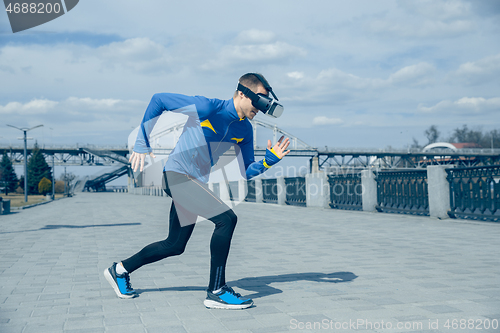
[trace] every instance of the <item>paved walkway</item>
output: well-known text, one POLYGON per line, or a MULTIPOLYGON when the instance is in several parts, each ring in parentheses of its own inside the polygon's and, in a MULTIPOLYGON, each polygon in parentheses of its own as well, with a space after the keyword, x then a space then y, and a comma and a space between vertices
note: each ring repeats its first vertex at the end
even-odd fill
POLYGON ((447 220, 443 221, 414 216, 344 211, 245 203, 235 208, 239 219, 228 263, 227 279, 236 290, 253 298, 256 306, 245 310, 208 310, 203 305, 209 270, 209 240, 213 226, 207 221, 198 223, 184 255, 146 266, 132 274, 132 283, 141 296, 132 300, 118 299, 101 273, 113 262, 126 258, 149 243, 166 237, 169 199, 116 193, 93 193, 80 195, 9 215, 0 217, 0 333, 31 332, 262 332, 308 331, 339 332, 453 332, 500 331, 483 329, 500 321, 500 224, 447 220))

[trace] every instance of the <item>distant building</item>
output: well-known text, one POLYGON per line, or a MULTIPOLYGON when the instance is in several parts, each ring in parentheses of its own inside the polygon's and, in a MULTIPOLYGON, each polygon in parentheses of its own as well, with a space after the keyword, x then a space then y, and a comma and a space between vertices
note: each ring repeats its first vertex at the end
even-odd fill
POLYGON ((458 151, 459 149, 463 149, 482 148, 481 146, 475 143, 456 143, 440 142, 436 142, 438 143, 434 143, 430 144, 423 148, 423 152, 431 151, 436 150, 444 150, 449 149, 453 151, 458 151))

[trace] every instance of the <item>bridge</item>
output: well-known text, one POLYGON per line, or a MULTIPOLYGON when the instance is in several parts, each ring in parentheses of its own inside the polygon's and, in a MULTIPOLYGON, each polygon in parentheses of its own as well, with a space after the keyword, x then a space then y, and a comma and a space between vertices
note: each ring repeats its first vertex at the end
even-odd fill
POLYGON ((455 151, 451 151, 447 149, 441 149, 430 151, 423 151, 419 149, 335 149, 325 148, 324 150, 318 150, 317 153, 319 168, 330 167, 357 167, 364 168, 373 167, 393 169, 402 168, 424 168, 429 165, 455 165, 461 167, 470 167, 482 165, 486 166, 491 165, 500 164, 500 149, 462 149, 455 151))
MULTIPOLYGON (((129 154, 129 150, 124 146, 100 146, 90 145, 82 146, 76 145, 72 146, 68 145, 45 145, 38 147, 46 159, 47 163, 59 166, 105 166, 112 165, 116 162, 124 164, 128 163, 127 155, 129 154)), ((19 165, 24 163, 24 147, 20 145, 15 146, 0 146, 0 154, 7 154, 12 162, 19 165)), ((33 153, 34 145, 28 145, 27 150, 28 158, 33 153)))
MULTIPOLYGON (((331 148, 327 147, 320 149, 309 146, 296 148, 291 146, 291 153, 287 156, 318 158, 318 168, 335 167, 370 167, 393 168, 422 168, 428 165, 457 165, 465 167, 500 164, 500 149, 465 149, 454 152, 445 149, 429 152, 425 152, 415 149, 359 149, 331 148)), ((39 148, 49 164, 60 166, 109 166, 117 163, 128 164, 129 149, 125 147, 113 147, 89 145, 90 146, 44 146, 39 148)), ((0 154, 7 154, 13 163, 19 165, 23 164, 23 146, 0 146, 0 154)), ((255 156, 265 156, 266 147, 255 146, 255 156)), ((172 148, 154 148, 153 153, 158 154, 169 154, 172 148)), ((33 146, 27 146, 28 159, 34 148, 33 146)))

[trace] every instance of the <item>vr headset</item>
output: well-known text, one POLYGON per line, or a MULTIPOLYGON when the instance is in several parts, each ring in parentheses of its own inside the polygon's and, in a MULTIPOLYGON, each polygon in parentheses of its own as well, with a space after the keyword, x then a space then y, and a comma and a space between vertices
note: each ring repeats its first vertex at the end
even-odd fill
POLYGON ((270 98, 265 95, 260 93, 256 94, 248 88, 238 83, 237 90, 242 92, 245 95, 252 101, 252 105, 257 109, 269 116, 276 118, 280 117, 284 111, 284 107, 278 103, 278 99, 271 87, 262 76, 256 73, 251 73, 254 75, 260 80, 266 90, 270 92, 275 99, 270 98))

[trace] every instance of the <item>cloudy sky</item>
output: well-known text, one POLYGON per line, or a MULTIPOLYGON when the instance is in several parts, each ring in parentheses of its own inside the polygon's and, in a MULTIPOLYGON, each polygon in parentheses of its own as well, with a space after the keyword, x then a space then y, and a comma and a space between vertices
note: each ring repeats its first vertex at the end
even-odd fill
POLYGON ((84 0, 62 17, 33 29, 13 34, 5 11, 0 14, 0 144, 17 143, 18 131, 5 126, 29 127, 44 123, 44 128, 31 131, 29 135, 46 144, 74 144, 125 145, 130 131, 138 125, 151 96, 158 92, 171 92, 227 99, 232 96, 239 75, 256 71, 264 74, 285 106, 285 114, 276 121, 261 114, 257 118, 277 125, 313 146, 384 148, 388 146, 403 148, 415 138, 421 143, 426 143, 423 133, 430 125, 436 125, 444 136, 464 124, 485 130, 500 129, 500 1, 492 0, 355 0, 351 1, 329 0, 318 1, 272 0, 247 2, 224 0, 200 1, 172 1, 84 0))

